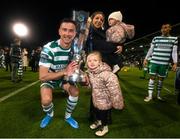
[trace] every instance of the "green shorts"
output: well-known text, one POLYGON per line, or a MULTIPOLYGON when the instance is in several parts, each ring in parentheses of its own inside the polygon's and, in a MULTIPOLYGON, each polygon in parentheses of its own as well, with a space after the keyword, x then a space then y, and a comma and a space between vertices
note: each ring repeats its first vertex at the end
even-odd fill
POLYGON ((61 80, 53 80, 51 81, 43 82, 40 87, 42 87, 46 86, 46 87, 54 89, 55 88, 59 88, 57 87, 62 88, 62 85, 63 81, 61 80))
POLYGON ((166 77, 168 73, 169 65, 163 65, 152 63, 150 63, 149 70, 149 74, 152 75, 156 76, 156 75, 160 77, 164 77, 165 78, 166 77))
POLYGON ((39 86, 41 87, 46 86, 46 87, 54 89, 57 88, 62 88, 63 86, 63 84, 69 83, 70 85, 74 85, 76 84, 72 82, 68 82, 62 79, 60 80, 55 80, 44 82, 39 86))

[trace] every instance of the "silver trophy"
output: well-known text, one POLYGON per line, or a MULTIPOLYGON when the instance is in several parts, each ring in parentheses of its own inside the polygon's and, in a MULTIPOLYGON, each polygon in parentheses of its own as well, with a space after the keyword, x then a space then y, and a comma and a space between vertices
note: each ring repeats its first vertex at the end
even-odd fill
POLYGON ((89 15, 89 13, 84 11, 73 11, 73 20, 76 21, 77 25, 77 34, 73 42, 72 48, 73 53, 72 60, 70 61, 75 61, 77 62, 79 66, 78 67, 72 75, 64 77, 66 81, 75 82, 85 82, 85 75, 83 71, 80 68, 83 61, 83 55, 84 55, 82 50, 85 44, 87 36, 86 32, 88 28, 87 27, 87 22, 89 15))

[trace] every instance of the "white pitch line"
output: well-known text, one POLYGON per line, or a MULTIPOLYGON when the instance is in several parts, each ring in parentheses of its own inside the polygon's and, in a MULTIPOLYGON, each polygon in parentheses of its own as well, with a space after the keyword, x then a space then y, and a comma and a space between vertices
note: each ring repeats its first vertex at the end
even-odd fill
POLYGON ((170 93, 172 93, 172 91, 171 91, 165 87, 162 88, 164 89, 170 93))
POLYGON ((15 91, 1 98, 0 99, 0 103, 9 98, 10 97, 11 97, 26 89, 34 85, 39 82, 39 81, 40 80, 36 81, 30 84, 15 91))

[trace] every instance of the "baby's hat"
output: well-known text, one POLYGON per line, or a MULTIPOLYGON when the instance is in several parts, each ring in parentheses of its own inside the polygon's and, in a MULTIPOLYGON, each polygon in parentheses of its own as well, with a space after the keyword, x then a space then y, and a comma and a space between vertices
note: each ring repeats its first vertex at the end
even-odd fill
POLYGON ((113 12, 109 15, 108 20, 108 22, 110 18, 116 19, 117 20, 121 22, 122 22, 122 17, 123 19, 122 13, 119 11, 115 11, 117 12, 113 12))

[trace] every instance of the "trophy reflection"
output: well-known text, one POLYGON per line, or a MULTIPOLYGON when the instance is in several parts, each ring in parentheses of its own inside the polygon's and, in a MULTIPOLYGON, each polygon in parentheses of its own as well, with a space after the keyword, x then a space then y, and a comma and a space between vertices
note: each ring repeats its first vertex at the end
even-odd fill
POLYGON ((75 82, 85 82, 85 75, 83 71, 80 68, 83 61, 83 52, 82 50, 85 44, 85 43, 87 36, 86 32, 88 28, 87 26, 87 22, 89 15, 89 13, 84 11, 73 11, 73 20, 76 21, 77 25, 77 34, 73 42, 72 48, 73 54, 71 62, 72 61, 76 61, 78 64, 79 65, 77 69, 75 69, 74 73, 72 75, 64 77, 66 81, 75 82))

